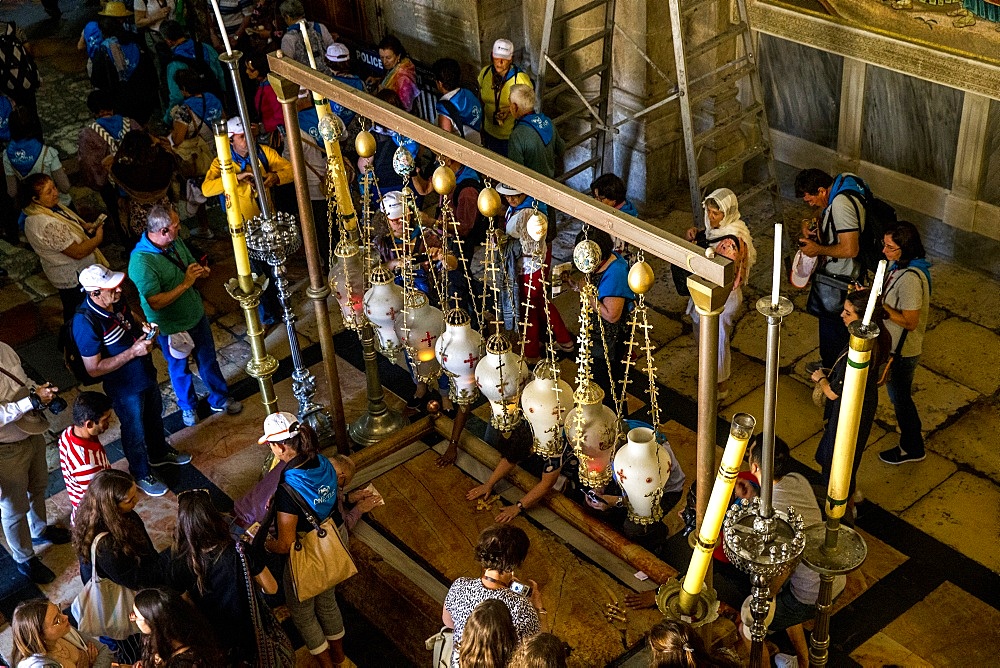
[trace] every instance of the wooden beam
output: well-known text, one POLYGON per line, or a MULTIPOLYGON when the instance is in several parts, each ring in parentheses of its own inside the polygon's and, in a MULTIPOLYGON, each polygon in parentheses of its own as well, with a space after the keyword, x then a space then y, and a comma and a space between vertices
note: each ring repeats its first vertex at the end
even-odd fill
MULTIPOLYGON (((365 93, 361 92, 282 55, 279 51, 268 56, 271 71, 354 111, 382 126, 392 129, 437 153, 444 154, 497 181, 510 185, 558 210, 577 218, 671 263, 688 270, 714 284, 728 286, 734 279, 732 262, 721 256, 706 258, 702 249, 682 238, 659 229, 649 223, 605 205, 558 182, 526 169, 502 156, 458 137, 365 93)), ((289 140, 300 141, 299 136, 289 140)))

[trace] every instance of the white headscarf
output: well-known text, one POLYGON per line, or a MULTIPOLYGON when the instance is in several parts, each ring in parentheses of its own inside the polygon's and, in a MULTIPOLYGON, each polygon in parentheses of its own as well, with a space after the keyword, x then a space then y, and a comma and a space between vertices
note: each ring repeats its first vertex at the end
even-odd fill
POLYGON ((721 188, 712 192, 704 201, 705 217, 704 221, 707 239, 711 242, 726 236, 733 236, 738 238, 746 245, 747 257, 747 272, 756 262, 756 251, 748 228, 741 218, 735 193, 728 188, 721 188), (708 219, 707 204, 711 201, 716 204, 724 216, 718 227, 713 227, 708 219))

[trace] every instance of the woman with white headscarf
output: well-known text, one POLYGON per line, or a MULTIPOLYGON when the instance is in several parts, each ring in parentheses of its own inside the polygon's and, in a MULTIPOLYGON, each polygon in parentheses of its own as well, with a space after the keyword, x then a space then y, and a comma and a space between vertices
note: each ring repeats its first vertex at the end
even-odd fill
MULTIPOLYGON (((756 253, 748 227, 741 219, 736 195, 729 189, 721 188, 712 192, 703 202, 705 234, 709 246, 716 254, 732 259, 735 265, 733 286, 719 319, 718 380, 719 400, 728 396, 729 386, 728 380, 731 372, 731 358, 730 343, 737 312, 742 303, 742 286, 748 279, 750 270, 756 260, 756 253)), ((699 335, 699 316, 692 300, 689 300, 687 312, 693 320, 696 343, 699 335)), ((693 243, 700 230, 693 227, 688 229, 684 236, 693 243)))

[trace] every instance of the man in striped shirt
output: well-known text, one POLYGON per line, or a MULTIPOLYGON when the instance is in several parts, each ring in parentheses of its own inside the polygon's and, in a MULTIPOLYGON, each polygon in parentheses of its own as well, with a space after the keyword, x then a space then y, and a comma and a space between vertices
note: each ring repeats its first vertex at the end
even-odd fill
POLYGON ((73 405, 73 424, 62 433, 59 439, 59 453, 61 469, 68 497, 72 505, 73 515, 93 477, 100 471, 111 467, 106 452, 98 437, 107 430, 112 416, 112 403, 109 397, 101 393, 92 391, 85 391, 80 393, 73 405))

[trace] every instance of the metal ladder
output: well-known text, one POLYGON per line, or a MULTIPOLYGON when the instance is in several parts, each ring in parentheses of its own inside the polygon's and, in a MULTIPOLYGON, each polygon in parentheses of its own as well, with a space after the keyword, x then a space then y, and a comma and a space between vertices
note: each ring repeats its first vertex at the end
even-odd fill
POLYGON ((574 148, 593 141, 594 149, 590 157, 556 177, 563 183, 592 168, 594 179, 606 170, 611 157, 611 139, 614 131, 611 125, 611 70, 614 27, 615 0, 592 0, 568 12, 556 15, 556 6, 559 0, 546 0, 536 95, 536 110, 554 109, 557 98, 568 91, 574 92, 577 98, 568 108, 561 109, 551 118, 565 142, 567 154, 574 148), (549 51, 553 31, 565 27, 569 21, 585 16, 598 19, 604 26, 595 32, 554 52, 549 51), (574 54, 592 45, 600 45, 603 54, 600 62, 571 78, 566 72, 568 59, 574 54), (550 67, 561 77, 561 83, 547 88, 544 81, 550 67), (582 92, 581 85, 595 77, 599 78, 596 94, 582 92), (581 132, 577 129, 581 124, 586 128, 581 132))
POLYGON ((623 118, 613 124, 610 104, 613 42, 616 32, 635 48, 657 74, 667 81, 668 74, 657 66, 634 40, 614 23, 615 0, 592 0, 568 12, 556 15, 557 0, 546 0, 536 95, 536 109, 553 109, 557 96, 571 90, 578 99, 567 110, 560 109, 553 119, 566 142, 567 150, 593 140, 595 148, 591 157, 575 165, 558 178, 564 182, 589 169, 595 169, 594 176, 610 168, 611 142, 617 128, 676 100, 679 104, 693 216, 699 224, 702 218, 702 199, 708 188, 755 158, 764 157, 768 166, 768 179, 738 194, 742 203, 764 192, 770 193, 775 212, 779 212, 780 200, 753 40, 748 20, 746 0, 736 0, 739 20, 699 44, 689 45, 683 30, 683 19, 698 9, 717 5, 720 11, 728 11, 729 3, 718 0, 668 0, 677 83, 667 96, 634 113, 623 112, 623 118), (694 114, 699 105, 742 81, 748 82, 751 102, 731 117, 700 132, 695 132, 694 114), (749 147, 703 174, 698 167, 699 152, 707 143, 729 132, 750 129, 749 147), (569 21, 589 13, 599 16, 602 11, 604 28, 555 52, 549 51, 553 31, 564 26, 569 21), (738 45, 736 58, 693 79, 688 78, 688 64, 734 42, 738 45), (566 57, 597 42, 604 48, 601 62, 572 78, 566 73, 566 57), (600 77, 599 94, 590 97, 580 90, 579 84, 593 77, 600 77), (589 123, 588 131, 570 136, 563 130, 571 121, 589 123), (545 80, 549 67, 563 80, 557 85, 547 88, 545 80))
POLYGON ((699 44, 689 45, 683 31, 683 19, 693 11, 716 4, 721 11, 728 11, 728 3, 717 0, 668 0, 678 88, 673 94, 679 99, 692 211, 695 221, 700 224, 702 217, 702 198, 710 192, 709 187, 756 158, 763 157, 768 165, 768 179, 738 194, 742 203, 764 192, 770 193, 776 214, 780 212, 780 199, 758 67, 745 0, 734 0, 738 11, 738 20, 699 44), (751 101, 736 114, 700 132, 695 133, 694 114, 698 105, 742 81, 748 82, 751 101), (700 150, 709 142, 727 133, 749 129, 748 144, 740 153, 722 162, 705 173, 699 172, 698 159, 700 150), (734 41, 737 46, 735 58, 693 79, 688 78, 688 63, 710 54, 734 41))

